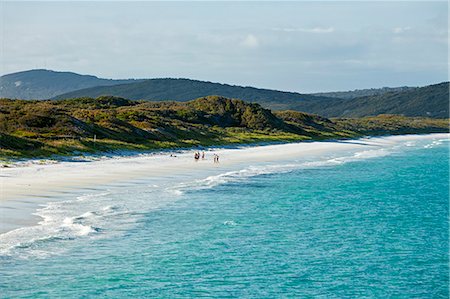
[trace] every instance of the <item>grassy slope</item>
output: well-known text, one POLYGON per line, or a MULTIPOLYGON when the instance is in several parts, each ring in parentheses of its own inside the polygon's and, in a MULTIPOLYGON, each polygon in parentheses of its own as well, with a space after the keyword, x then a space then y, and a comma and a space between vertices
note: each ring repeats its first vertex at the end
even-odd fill
POLYGON ((326 92, 313 93, 312 95, 319 96, 336 98, 343 99, 352 99, 361 97, 381 95, 388 93, 396 92, 400 92, 411 91, 418 87, 410 87, 404 86, 402 87, 385 87, 381 88, 363 89, 359 89, 348 91, 326 92))
POLYGON ((298 102, 312 100, 326 100, 326 97, 314 96, 311 95, 250 87, 246 87, 195 80, 185 79, 161 78, 163 79, 151 79, 136 83, 111 86, 101 86, 83 89, 63 94, 55 97, 55 99, 63 99, 85 97, 97 97, 107 95, 122 97, 135 100, 143 100, 160 101, 164 100, 181 101, 187 101, 206 96, 213 95, 218 95, 230 98, 242 99, 251 102, 257 103, 268 109, 279 110, 289 109, 297 104, 298 102))
POLYGON ((242 143, 309 140, 313 139, 350 138, 370 134, 390 134, 440 132, 448 132, 448 122, 444 120, 382 116, 373 118, 332 120, 318 116, 294 111, 279 111, 274 113, 258 105, 216 96, 212 96, 187 102, 139 102, 113 97, 89 98, 55 101, 0 100, 0 157, 6 158, 19 157, 43 157, 53 155, 71 155, 81 152, 112 151, 121 149, 142 150, 183 147, 220 145, 242 143))
POLYGON ((295 108, 302 111, 307 111, 313 113, 319 113, 328 117, 355 117, 372 116, 382 114, 400 114, 413 117, 418 116, 441 118, 448 118, 449 114, 449 82, 437 84, 405 91, 394 92, 390 92, 378 95, 361 97, 352 99, 336 99, 332 101, 306 101, 299 103, 295 108))
MULTIPOLYGON (((410 116, 418 116, 440 118, 447 118, 449 114, 449 86, 448 82, 417 88, 402 90, 388 88, 389 92, 374 91, 374 95, 351 98, 336 98, 323 96, 315 96, 296 93, 237 86, 185 79, 152 79, 136 83, 110 86, 101 86, 76 91, 58 96, 57 99, 73 98, 85 96, 96 97, 103 95, 110 95, 124 97, 137 100, 164 100, 185 101, 209 95, 220 95, 226 97, 243 99, 247 101, 257 103, 268 109, 277 110, 294 110, 317 114, 329 117, 356 117, 371 116, 381 114, 396 114, 410 116)), ((355 95, 357 91, 341 93, 342 96, 355 95)), ((371 93, 368 91, 360 91, 362 95, 371 93)))
POLYGON ((33 70, 9 74, 0 77, 0 97, 26 99, 48 99, 60 94, 76 90, 97 86, 103 86, 138 82, 138 80, 117 80, 103 79, 88 75, 82 75, 70 72, 60 72, 38 69, 33 70))

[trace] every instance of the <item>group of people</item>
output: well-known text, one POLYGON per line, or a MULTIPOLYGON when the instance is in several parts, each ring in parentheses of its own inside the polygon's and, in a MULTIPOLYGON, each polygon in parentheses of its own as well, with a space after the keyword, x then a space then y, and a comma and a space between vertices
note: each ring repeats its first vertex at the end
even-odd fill
POLYGON ((200 158, 201 156, 202 160, 205 159, 205 154, 203 151, 201 155, 200 156, 200 152, 195 152, 194 157, 195 161, 198 161, 200 158))
MULTIPOLYGON (((205 158, 205 152, 202 152, 200 155, 200 152, 196 152, 195 151, 194 156, 195 161, 197 161, 201 158, 203 161, 205 158)), ((219 155, 215 154, 214 155, 214 163, 219 163, 219 155)))

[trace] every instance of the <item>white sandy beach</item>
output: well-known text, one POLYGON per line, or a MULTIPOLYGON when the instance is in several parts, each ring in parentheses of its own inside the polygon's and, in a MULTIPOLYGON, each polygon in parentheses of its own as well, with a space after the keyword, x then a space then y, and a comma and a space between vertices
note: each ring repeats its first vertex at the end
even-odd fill
POLYGON ((37 220, 23 215, 28 213, 39 204, 52 200, 57 200, 59 195, 72 190, 77 190, 130 180, 142 178, 157 177, 183 174, 188 177, 204 170, 214 169, 219 173, 224 170, 237 169, 243 164, 248 165, 252 163, 287 161, 316 156, 356 150, 363 152, 421 139, 448 139, 450 134, 431 134, 427 135, 409 135, 369 138, 365 138, 357 140, 320 142, 309 142, 245 147, 230 149, 211 149, 206 152, 206 159, 196 162, 193 158, 194 150, 175 153, 176 157, 171 157, 169 152, 130 157, 110 158, 86 162, 60 162, 46 165, 30 164, 28 166, 0 168, 0 233, 15 227, 32 223, 37 220), (213 164, 213 153, 219 154, 220 158, 220 164, 213 164), (9 215, 9 210, 14 210, 14 216, 9 215))

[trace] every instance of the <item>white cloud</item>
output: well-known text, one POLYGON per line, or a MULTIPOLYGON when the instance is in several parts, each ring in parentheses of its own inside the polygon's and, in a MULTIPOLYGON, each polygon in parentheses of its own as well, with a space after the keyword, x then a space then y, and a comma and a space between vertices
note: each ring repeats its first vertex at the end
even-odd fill
POLYGON ((3 42, 1 73, 7 73, 34 68, 49 68, 59 70, 68 70, 110 78, 142 77, 187 77, 213 81, 294 90, 324 90, 391 85, 406 85, 408 81, 418 85, 446 80, 448 73, 447 2, 422 1, 415 4, 402 1, 353 4, 297 1, 283 4, 273 2, 248 4, 218 2, 205 5, 200 2, 155 2, 147 1, 106 3, 92 2, 38 2, 6 1, 2 10, 3 30, 0 38, 3 42))
POLYGON ((278 31, 291 32, 297 32, 316 33, 332 33, 335 31, 334 27, 315 27, 311 28, 275 28, 274 30, 278 31))
POLYGON ((240 44, 245 47, 250 48, 257 48, 259 45, 259 41, 257 37, 252 34, 248 34, 245 38, 246 39, 242 40, 240 44))
POLYGON ((410 30, 413 29, 409 26, 405 26, 407 27, 397 27, 393 28, 392 32, 396 34, 400 34, 410 30))

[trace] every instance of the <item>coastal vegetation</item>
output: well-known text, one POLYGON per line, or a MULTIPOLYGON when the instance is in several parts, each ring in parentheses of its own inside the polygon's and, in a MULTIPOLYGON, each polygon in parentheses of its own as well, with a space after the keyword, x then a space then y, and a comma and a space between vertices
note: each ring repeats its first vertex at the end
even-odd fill
POLYGON ((105 96, 96 98, 80 98, 76 99, 37 101, 0 99, 0 157, 5 158, 36 157, 47 157, 53 155, 72 155, 90 152, 128 150, 142 151, 147 150, 264 142, 288 142, 295 141, 352 138, 365 135, 448 132, 448 120, 444 119, 412 118, 388 115, 356 119, 351 118, 339 119, 330 119, 316 115, 295 111, 271 111, 262 107, 258 104, 217 96, 209 96, 186 102, 164 102, 134 101, 118 97, 105 96))
POLYGON ((246 87, 184 79, 153 79, 134 83, 109 86, 94 87, 80 90, 57 96, 56 99, 61 99, 85 97, 97 97, 103 95, 109 95, 123 97, 136 100, 147 100, 156 101, 163 100, 186 101, 209 95, 220 95, 225 97, 241 99, 259 104, 265 108, 273 110, 294 110, 317 114, 329 117, 356 117, 375 116, 381 114, 395 114, 415 117, 416 116, 439 118, 448 118, 449 112, 449 83, 445 82, 418 88, 403 88, 380 90, 375 90, 371 93, 367 91, 358 93, 362 96, 357 96, 357 92, 333 94, 322 93, 314 95, 246 87), (344 97, 337 99, 336 94, 344 97))
POLYGON ((304 101, 297 106, 297 109, 330 117, 356 117, 373 116, 381 114, 394 114, 414 117, 419 116, 437 118, 449 118, 449 82, 444 82, 436 84, 418 88, 394 91, 362 97, 342 99, 335 99, 329 102, 319 101, 304 101))
POLYGON ((355 117, 376 116, 382 114, 392 114, 416 117, 449 118, 449 83, 447 82, 421 87, 407 87, 368 89, 339 92, 331 92, 307 94, 217 83, 197 80, 172 78, 115 80, 98 78, 94 76, 84 75, 68 72, 58 72, 47 70, 32 70, 0 76, 0 98, 12 98, 32 100, 52 99, 57 100, 88 97, 95 98, 106 95, 125 98, 132 100, 161 101, 175 101, 184 102, 211 95, 218 95, 229 98, 241 99, 250 102, 259 104, 264 108, 276 111, 285 110, 293 110, 321 115, 327 117, 355 117))
POLYGON ((347 99, 352 99, 356 98, 369 96, 382 95, 388 93, 397 92, 412 91, 418 87, 401 86, 403 87, 387 87, 379 88, 361 89, 357 89, 348 91, 328 92, 323 92, 313 93, 313 95, 318 96, 330 97, 334 98, 347 99))
POLYGON ((0 97, 6 98, 29 99, 48 99, 64 93, 86 88, 97 86, 101 86, 121 84, 138 82, 140 80, 127 79, 129 80, 120 80, 104 79, 89 75, 82 75, 71 72, 60 72, 42 69, 36 69, 25 71, 4 75, 0 77, 0 97))

